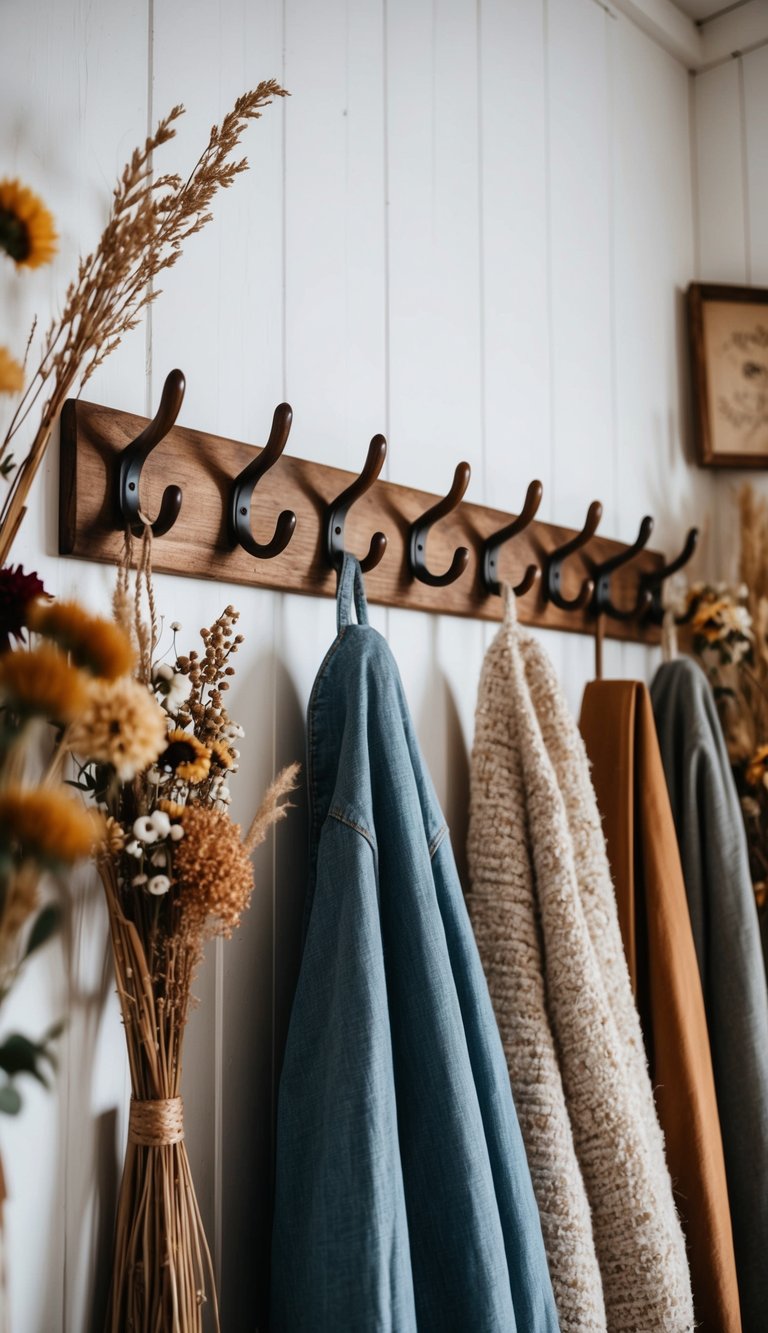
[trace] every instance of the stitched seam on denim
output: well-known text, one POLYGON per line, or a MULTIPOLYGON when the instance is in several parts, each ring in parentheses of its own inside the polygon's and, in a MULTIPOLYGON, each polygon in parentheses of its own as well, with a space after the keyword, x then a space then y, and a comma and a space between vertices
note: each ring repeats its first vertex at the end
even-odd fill
POLYGON ((443 825, 430 842, 429 847, 429 853, 430 859, 432 858, 439 847, 445 836, 448 831, 448 826, 444 823, 443 825))
POLYGON ((315 719, 317 694, 328 664, 339 647, 348 627, 344 625, 339 631, 336 638, 329 648, 318 671, 309 701, 307 713, 307 787, 310 799, 312 852, 316 846, 319 829, 317 829, 315 767, 314 759, 315 753, 315 719))
POLYGON ((329 812, 329 817, 333 818, 362 835, 375 851, 376 845, 374 836, 363 826, 355 822, 338 809, 331 809, 329 812))

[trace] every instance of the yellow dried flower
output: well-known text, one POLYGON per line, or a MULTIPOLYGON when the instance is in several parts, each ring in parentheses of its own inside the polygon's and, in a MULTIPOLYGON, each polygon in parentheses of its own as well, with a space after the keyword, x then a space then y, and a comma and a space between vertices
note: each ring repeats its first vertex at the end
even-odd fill
POLYGON ((212 766, 221 768, 227 770, 231 770, 235 764, 235 757, 226 742, 222 740, 211 741, 209 746, 212 766))
POLYGON ((88 681, 81 671, 70 665, 66 657, 52 645, 44 644, 31 651, 16 650, 0 655, 0 695, 17 713, 41 716, 57 722, 70 723, 85 709, 88 698, 88 681))
POLYGON ((753 787, 758 787, 763 781, 765 775, 768 770, 768 745, 761 745, 754 753, 746 769, 745 777, 748 784, 753 787))
POLYGON ((22 366, 13 358, 5 347, 0 346, 0 392, 9 393, 19 392, 24 386, 24 371, 22 366))
POLYGON ((239 922, 242 913, 248 906, 253 888, 253 866, 242 842, 240 828, 224 813, 200 805, 186 808, 181 820, 185 837, 175 845, 173 851, 173 875, 179 887, 180 933, 191 940, 200 939, 207 925, 216 933, 229 937, 239 922))
POLYGON ((0 845, 20 860, 30 859, 54 865, 70 864, 92 852, 96 843, 103 835, 103 819, 97 812, 88 810, 56 788, 25 789, 14 787, 0 793, 0 845))
POLYGON ((69 748, 83 758, 112 765, 121 781, 128 781, 156 760, 166 741, 166 722, 164 712, 145 685, 125 676, 113 681, 95 679, 90 683, 88 703, 83 713, 71 728, 68 737, 69 748))
POLYGON ((157 801, 157 808, 167 814, 171 820, 180 820, 188 807, 177 802, 164 798, 157 801))
POLYGON ((133 668, 135 657, 133 648, 125 632, 112 622, 91 615, 75 602, 37 600, 28 607, 27 622, 29 628, 53 640, 80 665, 96 676, 111 680, 125 675, 133 668))
POLYGON ((110 815, 106 818, 101 848, 107 855, 116 856, 123 850, 126 840, 125 831, 120 823, 110 815))
POLYGON ((13 260, 17 266, 34 268, 50 262, 56 252, 58 239, 52 214, 35 194, 18 180, 3 179, 0 183, 0 246, 13 260))
POLYGON ((158 759, 158 768, 162 771, 171 772, 181 781, 193 784, 203 781, 209 775, 211 760, 211 752, 193 733, 177 728, 169 734, 167 746, 158 759))

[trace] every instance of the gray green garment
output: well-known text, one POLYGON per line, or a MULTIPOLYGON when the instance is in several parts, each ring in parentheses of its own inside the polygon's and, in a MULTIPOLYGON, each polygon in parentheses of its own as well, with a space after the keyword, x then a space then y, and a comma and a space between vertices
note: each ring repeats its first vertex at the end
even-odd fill
POLYGON ((768 992, 740 805, 712 692, 703 672, 691 659, 680 659, 661 666, 650 689, 679 844, 706 1011, 724 1151, 744 1333, 764 1333, 768 1328, 768 992))

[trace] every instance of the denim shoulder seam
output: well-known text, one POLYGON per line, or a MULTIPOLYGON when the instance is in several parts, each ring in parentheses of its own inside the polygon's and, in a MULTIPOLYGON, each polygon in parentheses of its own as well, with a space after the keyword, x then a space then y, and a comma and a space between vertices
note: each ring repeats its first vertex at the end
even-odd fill
POLYGON ((372 834, 366 827, 352 819, 340 809, 337 806, 329 810, 328 815, 347 827, 360 834, 371 846, 374 851, 376 850, 375 838, 372 834))
POLYGON ((433 837, 429 844, 429 857, 432 858, 438 849, 448 831, 448 826, 446 822, 441 827, 433 837))

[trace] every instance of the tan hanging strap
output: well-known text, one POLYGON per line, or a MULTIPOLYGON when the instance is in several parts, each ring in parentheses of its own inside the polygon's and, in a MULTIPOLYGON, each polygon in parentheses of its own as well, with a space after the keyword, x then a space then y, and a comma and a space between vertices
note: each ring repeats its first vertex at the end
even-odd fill
POLYGON ((183 1104, 181 1096, 175 1098, 144 1101, 130 1100, 129 1141, 140 1146, 156 1147, 169 1146, 184 1139, 183 1114, 183 1104))

